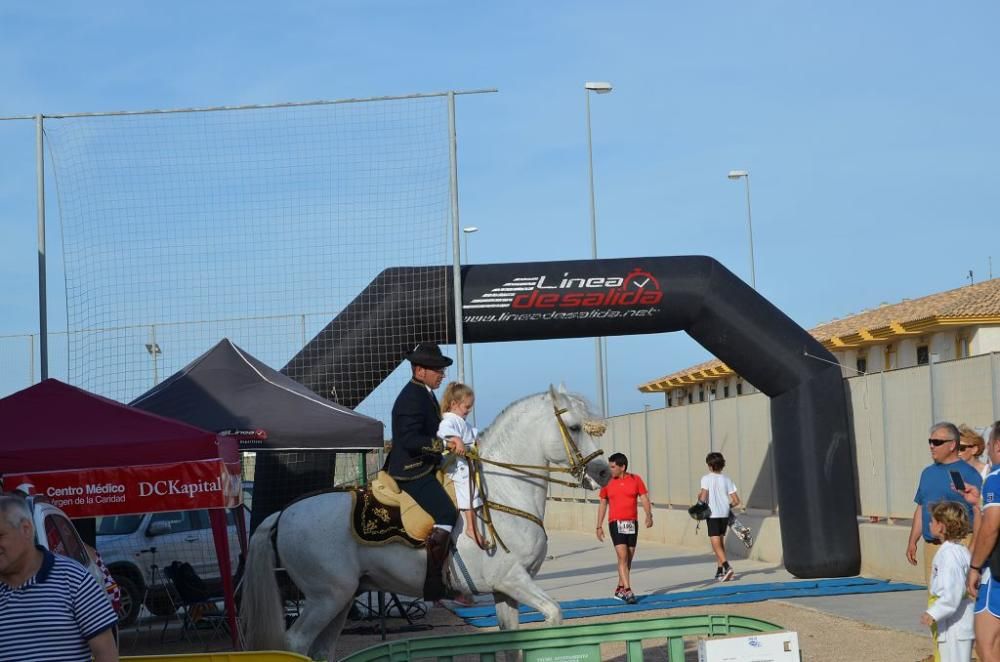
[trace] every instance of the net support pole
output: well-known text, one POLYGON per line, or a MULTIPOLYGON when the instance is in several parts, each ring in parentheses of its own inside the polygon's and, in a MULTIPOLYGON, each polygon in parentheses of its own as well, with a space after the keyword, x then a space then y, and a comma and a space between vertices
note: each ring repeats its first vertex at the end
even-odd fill
POLYGON ((465 383, 462 286, 460 244, 461 233, 459 216, 457 150, 455 107, 455 92, 448 92, 450 179, 453 262, 453 293, 454 307, 457 378, 459 382, 465 383))
POLYGON ((43 116, 39 114, 35 116, 36 124, 36 173, 37 207, 38 257, 39 330, 40 368, 40 375, 42 381, 48 378, 48 344, 47 321, 46 266, 45 200, 44 191, 44 169, 43 116))

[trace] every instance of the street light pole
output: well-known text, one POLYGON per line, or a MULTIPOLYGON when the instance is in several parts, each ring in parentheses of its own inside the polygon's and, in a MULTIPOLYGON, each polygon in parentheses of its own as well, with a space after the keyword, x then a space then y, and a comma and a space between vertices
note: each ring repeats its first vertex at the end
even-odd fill
POLYGON ((747 216, 749 239, 750 264, 751 270, 751 287, 756 290, 755 279, 755 264, 753 242, 751 206, 750 181, 750 173, 746 170, 731 170, 728 174, 728 178, 735 181, 741 178, 745 180, 745 185, 747 212, 747 216))
MULTIPOLYGON (((590 208, 591 249, 592 259, 597 260, 597 244, 596 213, 591 123, 590 100, 590 93, 605 94, 610 93, 613 89, 611 84, 607 82, 585 82, 587 144, 588 150, 590 208)), ((595 350, 599 415, 604 418, 607 414, 607 408, 605 388, 602 338, 598 337, 595 340, 595 350)))
MULTIPOLYGON (((465 243, 465 263, 470 264, 469 241, 469 236, 480 229, 476 226, 468 226, 463 228, 465 243)), ((473 360, 473 354, 471 344, 467 349, 469 382, 469 386, 475 391, 474 383, 473 360)), ((471 413, 473 426, 476 426, 476 413, 474 408, 471 413)))

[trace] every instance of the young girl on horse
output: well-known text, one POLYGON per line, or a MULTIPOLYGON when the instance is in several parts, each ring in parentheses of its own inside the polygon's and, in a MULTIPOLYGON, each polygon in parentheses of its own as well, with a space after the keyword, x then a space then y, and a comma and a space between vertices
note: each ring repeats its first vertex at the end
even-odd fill
POLYGON ((475 525, 475 510, 482 507, 482 502, 475 484, 468 459, 464 457, 468 449, 475 447, 478 431, 465 420, 474 405, 475 398, 472 388, 460 382, 450 382, 446 388, 441 403, 442 419, 437 433, 454 456, 448 467, 447 471, 454 482, 458 509, 463 513, 465 524, 465 533, 482 548, 483 542, 475 525))

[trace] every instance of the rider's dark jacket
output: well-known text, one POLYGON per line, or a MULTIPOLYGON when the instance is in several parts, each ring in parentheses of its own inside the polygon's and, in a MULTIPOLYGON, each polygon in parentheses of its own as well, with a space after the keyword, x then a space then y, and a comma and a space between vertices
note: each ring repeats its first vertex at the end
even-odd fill
POLYGON ((442 417, 433 394, 425 385, 411 380, 401 391, 394 404, 392 411, 392 448, 386 461, 386 470, 394 479, 411 480, 424 476, 437 468, 440 462, 441 442, 435 437, 442 417), (424 449, 436 446, 437 452, 430 453, 424 449))

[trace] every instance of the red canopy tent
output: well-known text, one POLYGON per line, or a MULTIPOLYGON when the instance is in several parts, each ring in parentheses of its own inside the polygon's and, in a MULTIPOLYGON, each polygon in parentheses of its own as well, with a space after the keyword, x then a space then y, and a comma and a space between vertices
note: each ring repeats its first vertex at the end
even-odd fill
MULTIPOLYGON (((27 484, 73 517, 85 517, 165 511, 209 509, 225 596, 226 608, 234 644, 238 641, 225 509, 238 506, 241 494, 238 441, 176 421, 138 410, 50 378, 0 400, 0 473, 8 490, 27 484)), ((245 531, 241 531, 241 545, 245 546, 245 531)), ((245 523, 242 517, 236 517, 238 525, 245 523)))

